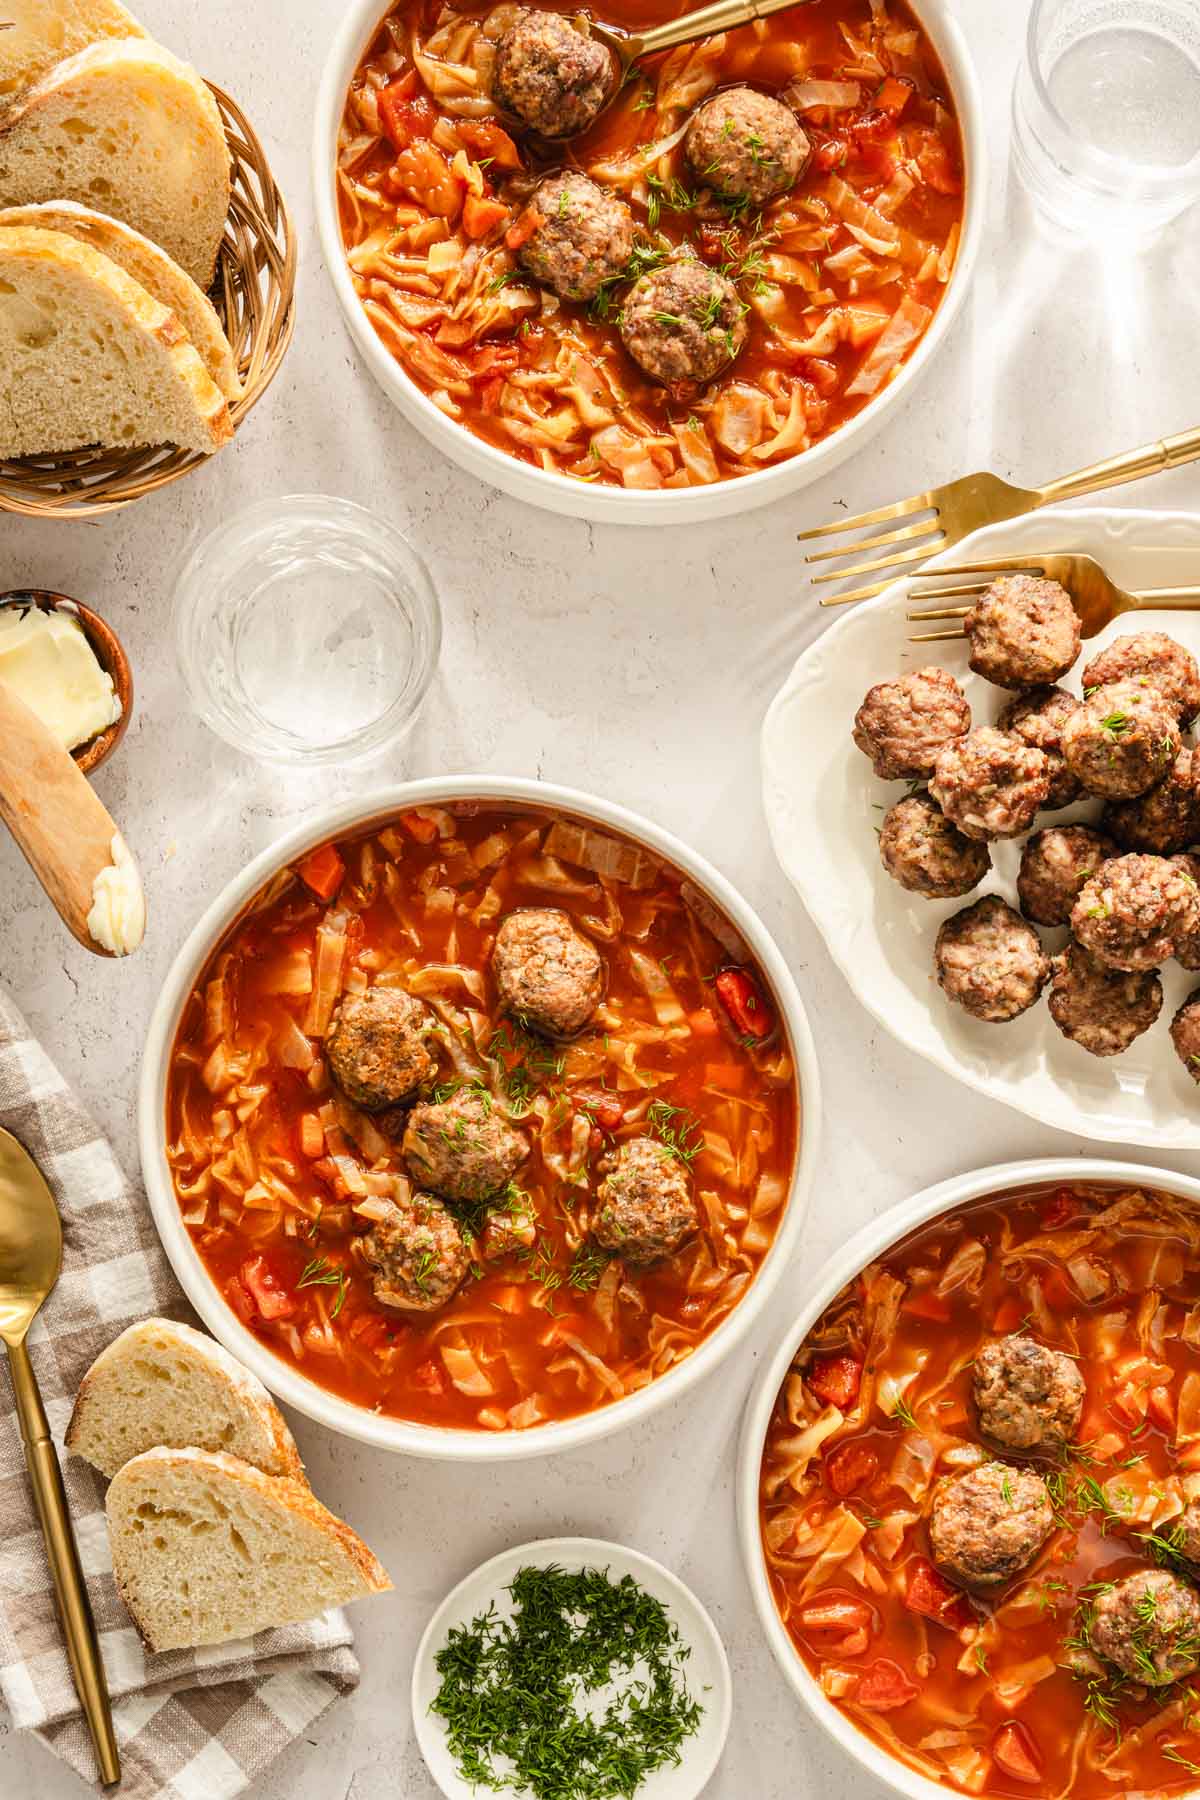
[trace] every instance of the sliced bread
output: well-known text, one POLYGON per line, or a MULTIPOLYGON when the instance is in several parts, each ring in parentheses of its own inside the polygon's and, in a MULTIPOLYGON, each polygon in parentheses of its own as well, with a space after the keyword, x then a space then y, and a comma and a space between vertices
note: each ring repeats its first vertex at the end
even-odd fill
POLYGON ((287 1424, 262 1383, 218 1343, 187 1325, 152 1317, 126 1328, 99 1356, 84 1377, 66 1433, 66 1447, 111 1478, 125 1462, 153 1447, 193 1447, 228 1452, 268 1474, 304 1480, 303 1464, 287 1424))
POLYGON ((142 25, 116 0, 0 0, 0 30, 0 112, 27 87, 42 77, 56 63, 105 38, 131 38, 144 35, 142 25))
POLYGON ((67 198, 97 208, 129 224, 163 248, 205 290, 210 285, 230 203, 230 159, 221 120, 213 96, 195 71, 147 38, 97 42, 60 63, 18 99, 0 119, 0 208, 67 198))
POLYGON ((231 403, 241 397, 242 389, 231 348, 214 307, 193 280, 162 249, 127 224, 71 201, 54 201, 0 211, 0 227, 19 226, 60 231, 100 251, 128 273, 159 302, 175 313, 217 386, 231 403))
POLYGON ((95 445, 117 448, 171 444, 206 453, 216 450, 233 435, 227 405, 175 316, 106 256, 60 233, 22 228, 0 228, 0 459, 57 453, 95 445))
POLYGON ((236 1458, 203 1450, 158 1448, 133 1458, 118 1471, 107 1492, 106 1508, 116 1587, 145 1642, 155 1652, 252 1637, 260 1631, 316 1616, 329 1608, 392 1588, 387 1574, 357 1534, 318 1503, 305 1484, 266 1475, 236 1458))

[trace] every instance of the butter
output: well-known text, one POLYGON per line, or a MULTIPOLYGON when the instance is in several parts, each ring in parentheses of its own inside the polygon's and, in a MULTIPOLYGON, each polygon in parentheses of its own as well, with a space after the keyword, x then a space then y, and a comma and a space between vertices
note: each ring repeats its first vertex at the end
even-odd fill
POLYGON ((121 835, 117 832, 111 841, 110 852, 113 861, 97 875, 93 884, 93 904, 87 916, 87 926, 93 940, 112 955, 121 956, 130 954, 138 948, 143 939, 146 922, 146 903, 138 869, 121 835))
POLYGON ((121 705, 110 676, 104 671, 76 617, 61 609, 46 613, 36 606, 12 605, 0 607, 0 679, 33 711, 68 750, 84 745, 121 718, 121 705))

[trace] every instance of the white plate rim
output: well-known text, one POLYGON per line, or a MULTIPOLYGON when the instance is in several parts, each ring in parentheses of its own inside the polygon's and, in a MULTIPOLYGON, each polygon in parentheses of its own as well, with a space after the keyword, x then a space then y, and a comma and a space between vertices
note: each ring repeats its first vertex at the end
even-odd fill
MULTIPOLYGON (((869 982, 839 952, 827 922, 782 838, 772 790, 783 778, 774 763, 773 736, 777 720, 790 701, 811 656, 835 654, 838 641, 865 612, 884 612, 898 603, 913 575, 899 578, 881 594, 841 615, 831 626, 801 652, 766 711, 760 736, 761 794, 771 842, 779 866, 805 906, 831 958, 863 1007, 897 1042, 961 1084, 1041 1124, 1092 1140, 1170 1153, 1200 1150, 1200 1113, 1190 1130, 1185 1124, 1168 1138, 1148 1123, 1137 1134, 1071 1107, 1064 1088, 1062 1109, 1009 1093, 1001 1083, 979 1076, 936 1043, 919 1042, 904 1033, 878 1003, 869 982)), ((1033 519, 1059 527, 1066 519, 1119 540, 1145 540, 1136 547, 1151 549, 1154 532, 1188 534, 1195 540, 1200 558, 1200 514, 1186 510, 1059 506, 980 529, 921 565, 922 576, 942 565, 977 559, 995 546, 1002 548, 1006 532, 1030 530, 1033 519)))
MULTIPOLYGON (((713 1654, 719 1683, 711 1705, 716 1708, 717 1729, 713 1747, 696 1769, 695 1796, 700 1795, 720 1763, 732 1720, 732 1680, 725 1646, 708 1611, 692 1590, 675 1574, 654 1559, 630 1547, 602 1539, 574 1536, 540 1539, 501 1552, 482 1563, 458 1582, 439 1604, 424 1629, 414 1659, 410 1690, 415 1734, 429 1773, 447 1800, 478 1800, 479 1790, 455 1775, 444 1776, 426 1746, 442 1747, 442 1728, 432 1718, 422 1694, 423 1679, 433 1668, 434 1645, 450 1626, 472 1615, 522 1567, 560 1563, 567 1567, 601 1566, 622 1576, 627 1573, 644 1585, 647 1577, 668 1591, 672 1605, 672 1620, 684 1641, 694 1645, 697 1634, 686 1627, 695 1626, 713 1654)), ((685 1748, 677 1771, 687 1770, 690 1751, 685 1748)))

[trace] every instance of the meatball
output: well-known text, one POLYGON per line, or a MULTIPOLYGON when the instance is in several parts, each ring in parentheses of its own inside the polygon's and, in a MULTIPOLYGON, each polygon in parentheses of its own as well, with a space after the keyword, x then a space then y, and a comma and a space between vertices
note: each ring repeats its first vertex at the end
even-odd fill
MULTIPOLYGON (((1174 956, 1184 969, 1190 972, 1200 972, 1200 925, 1195 931, 1182 934, 1176 941, 1174 956)), ((1200 857, 1188 854, 1181 854, 1170 858, 1171 862, 1194 882, 1200 893, 1200 857)))
POLYGON ((1072 1441, 1079 1426, 1085 1394, 1085 1383, 1073 1358, 1044 1346, 1025 1334, 1017 1334, 988 1342, 978 1353, 973 1368, 973 1392, 981 1433, 1010 1450, 1058 1449, 1062 1444, 1072 1441))
POLYGON ((445 1304, 460 1286, 469 1268, 468 1251, 455 1221, 441 1201, 430 1194, 417 1191, 406 1201, 387 1202, 387 1213, 361 1241, 361 1254, 374 1270, 373 1295, 380 1304, 412 1312, 432 1312, 445 1304))
POLYGON ((617 83, 613 55, 602 42, 583 33, 559 12, 523 11, 499 40, 492 73, 492 95, 501 107, 547 139, 566 138, 586 130, 604 108, 617 83))
POLYGON ((970 668, 1000 687, 1017 689, 1054 683, 1071 668, 1080 653, 1081 623, 1066 589, 1054 581, 1027 575, 998 577, 972 606, 963 625, 970 644, 970 668))
POLYGON ((508 913, 498 930, 492 954, 492 967, 503 1006, 533 1029, 554 1037, 572 1037, 589 1022, 600 1000, 603 984, 603 965, 597 947, 577 930, 566 912, 553 908, 528 908, 508 913))
POLYGON ((634 220, 627 204, 582 174, 568 169, 541 181, 530 201, 540 223, 517 252, 517 260, 533 277, 566 300, 590 301, 603 284, 621 276, 634 249, 634 220))
POLYGON ((925 795, 913 795, 896 802, 885 815, 879 841, 880 858, 886 871, 907 890, 931 898, 957 897, 970 892, 987 874, 992 862, 986 845, 963 836, 945 817, 935 802, 925 795))
POLYGON ((790 109, 780 101, 744 86, 717 92, 694 111, 684 139, 684 153, 697 180, 731 199, 745 200, 757 208, 792 188, 811 155, 808 138, 790 109))
POLYGON ((928 666, 889 682, 876 684, 867 693, 855 716, 853 738, 857 747, 872 760, 874 773, 883 780, 929 778, 940 751, 969 732, 971 720, 970 708, 957 681, 946 670, 928 666))
POLYGON ((707 385, 739 353, 747 337, 746 309, 730 279, 696 260, 681 258, 643 275, 629 291, 620 320, 620 332, 626 351, 648 376, 668 387, 707 385))
POLYGON ((1036 932, 997 896, 986 896, 942 923, 935 946, 935 970, 939 984, 950 999, 984 1022, 1008 1022, 1035 1004, 1049 976, 1049 963, 1036 932))
POLYGON ((1144 1569, 1122 1578, 1097 1595, 1092 1606, 1088 1643, 1094 1651, 1136 1683, 1152 1686, 1165 1686, 1193 1673, 1200 1665, 1200 1599, 1186 1580, 1164 1569, 1144 1569))
POLYGON ((1194 657, 1189 651, 1166 634, 1150 631, 1116 639, 1088 662, 1082 673, 1083 690, 1131 681, 1152 686, 1164 695, 1182 726, 1187 727, 1200 713, 1200 670, 1194 657))
POLYGON ((1164 777, 1179 753, 1181 742, 1178 724, 1169 704, 1155 688, 1120 683, 1093 689, 1062 727, 1062 751, 1069 769, 1089 792, 1110 799, 1129 799, 1144 793, 1164 777))
POLYGON ((415 1182, 453 1200, 472 1201, 485 1199, 503 1189, 529 1153, 526 1139, 503 1119, 483 1089, 463 1086, 444 1102, 420 1104, 411 1112, 401 1147, 410 1174, 415 1182))
POLYGON ((1030 1564, 1054 1526, 1053 1509, 1043 1478, 1032 1470, 989 1461, 958 1476, 944 1476, 935 1484, 929 1520, 929 1536, 933 1558, 944 1574, 966 1585, 978 1588, 995 1588, 1012 1579, 1030 1564))
POLYGON ((1056 687, 1039 687, 1015 697, 1004 706, 997 720, 997 728, 1042 751, 1049 766, 1050 790, 1045 803, 1046 810, 1057 810, 1072 804, 1080 798, 1083 790, 1068 768, 1062 755, 1061 738, 1063 725, 1079 705, 1079 701, 1063 689, 1056 687))
POLYGON ((640 1137, 621 1144, 614 1155, 599 1166, 607 1175, 599 1187, 593 1229, 595 1240, 633 1266, 646 1266, 673 1254, 698 1227, 698 1216, 685 1167, 665 1146, 652 1138, 640 1137))
POLYGON ((1102 961, 1117 969, 1142 970, 1156 967, 1175 953, 1176 943, 1200 929, 1200 891, 1190 873, 1167 859, 1133 853, 1109 860, 1082 888, 1071 914, 1071 929, 1081 945, 1102 961))
POLYGON ((325 1053, 332 1078, 349 1100, 366 1110, 380 1110, 405 1103, 436 1073, 436 1063, 424 1040, 436 1022, 426 1006, 402 989, 374 987, 363 993, 342 998, 325 1039, 325 1053))
POLYGON ((1188 747, 1180 751, 1163 779, 1145 793, 1133 799, 1108 802, 1102 819, 1106 828, 1123 849, 1168 856, 1185 850, 1200 838, 1200 764, 1194 764, 1194 752, 1188 747))
POLYGON ((1042 752, 998 730, 984 726, 947 745, 937 757, 929 790, 953 824, 969 837, 981 840, 1017 837, 1027 831, 1040 807, 1045 803, 1049 790, 1049 768, 1042 752))
POLYGON ((1200 1498, 1194 1498, 1188 1502, 1182 1513, 1165 1530, 1164 1534, 1176 1550, 1191 1563, 1200 1564, 1200 1498))
POLYGON ((1117 846, 1103 834, 1087 826, 1073 825, 1046 828, 1033 834, 1023 846, 1017 884, 1022 913, 1032 921, 1047 926, 1067 925, 1075 902, 1085 881, 1097 872, 1104 861, 1117 855, 1117 846))
POLYGON ((1053 959, 1048 1004, 1051 1017, 1062 1033, 1090 1054, 1101 1057, 1120 1054, 1154 1024, 1162 1008, 1162 985, 1156 970, 1122 971, 1100 962, 1074 942, 1053 959))
POLYGON ((1193 1080, 1200 1085, 1200 989, 1195 989, 1175 1013, 1170 1028, 1170 1033, 1175 1050, 1186 1071, 1193 1080))

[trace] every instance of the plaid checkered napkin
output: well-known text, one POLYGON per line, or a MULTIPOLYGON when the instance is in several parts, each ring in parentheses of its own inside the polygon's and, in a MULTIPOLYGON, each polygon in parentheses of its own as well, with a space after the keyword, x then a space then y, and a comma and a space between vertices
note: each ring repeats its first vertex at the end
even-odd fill
MULTIPOLYGON (((62 1455, 64 1479, 103 1651, 123 1765, 122 1800, 232 1800, 337 1698, 356 1687, 359 1675, 348 1624, 340 1611, 245 1642, 153 1656, 145 1650, 116 1594, 108 1548, 101 1477, 80 1459, 62 1455)), ((81 1378, 96 1355, 127 1325, 152 1313, 186 1320, 189 1309, 162 1253, 142 1196, 126 1182, 106 1143, 0 988, 0 1123, 21 1141, 45 1174, 63 1216, 63 1275, 30 1334, 29 1346, 53 1434, 60 1445, 81 1378)), ((0 1375, 0 1693, 18 1727, 30 1728, 90 1783, 96 1776, 90 1738, 73 1688, 8 1386, 0 1375)))

